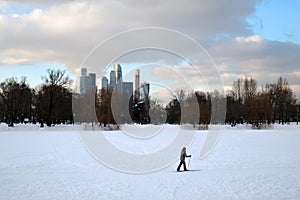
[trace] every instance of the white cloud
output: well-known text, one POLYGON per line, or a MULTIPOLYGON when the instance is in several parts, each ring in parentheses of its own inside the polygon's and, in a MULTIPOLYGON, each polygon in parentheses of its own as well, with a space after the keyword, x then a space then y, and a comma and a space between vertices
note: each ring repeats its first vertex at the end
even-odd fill
POLYGON ((161 79, 178 80, 182 79, 181 78, 181 75, 175 68, 171 67, 162 66, 159 66, 155 67, 152 71, 152 76, 155 76, 161 79))
MULTIPOLYGON (((219 63, 226 63, 221 65, 221 69, 223 70, 223 76, 224 84, 228 86, 238 77, 252 77, 258 81, 259 86, 269 83, 274 83, 281 76, 286 78, 291 84, 300 85, 300 79, 295 77, 299 70, 300 56, 300 45, 285 42, 270 41, 255 35, 253 36, 236 38, 230 42, 227 41, 211 48, 209 51, 219 63), (236 77, 229 78, 227 74, 236 74, 236 77)), ((299 87, 293 87, 298 97, 300 96, 300 92, 299 87)))
POLYGON ((300 71, 296 71, 291 73, 298 77, 300 78, 300 71))
MULTIPOLYGON (((12 13, 11 5, 20 5, 34 8, 30 11, 21 13, 0 14, 0 65, 10 65, 34 62, 60 63, 68 67, 71 72, 77 72, 83 60, 92 48, 112 35, 128 29, 145 26, 156 26, 174 29, 182 32, 192 37, 207 48, 212 57, 218 65, 226 86, 232 85, 232 81, 239 76, 255 76, 261 84, 268 82, 275 82, 274 77, 284 74, 291 79, 294 85, 300 84, 291 72, 297 72, 299 68, 300 46, 292 43, 269 41, 258 35, 253 35, 251 28, 245 19, 254 13, 256 4, 261 0, 242 1, 236 0, 214 1, 195 0, 187 2, 178 0, 154 1, 149 2, 144 0, 138 1, 129 0, 117 1, 79 1, 55 0, 51 1, 43 0, 39 1, 29 0, 14 0, 0 2, 0 9, 9 9, 12 13)), ((185 67, 177 61, 173 63, 174 73, 170 73, 156 69, 157 74, 171 79, 175 72, 180 73, 189 78, 191 82, 199 82, 199 74, 195 74, 194 70, 185 67)), ((130 38, 107 48, 107 52, 112 52, 126 44, 144 37, 151 39, 152 35, 140 35, 135 38, 130 38)), ((213 81, 217 77, 214 71, 200 67, 207 81, 213 81)), ((160 62, 163 54, 146 57, 142 54, 137 57, 139 62, 147 62, 157 58, 160 62)), ((98 71, 101 59, 101 55, 92 60, 93 66, 89 71, 98 71)), ((189 47, 182 46, 184 50, 189 51, 189 47)), ((196 52, 188 52, 192 55, 196 52)))
POLYGON ((259 43, 263 42, 263 38, 261 36, 257 35, 252 35, 254 36, 244 37, 236 37, 236 41, 240 42, 249 43, 259 43))
POLYGON ((27 58, 18 58, 8 57, 4 59, 0 62, 2 65, 12 65, 26 63, 30 60, 27 58))
MULTIPOLYGON (((173 95, 172 95, 175 91, 170 90, 170 89, 165 88, 161 88, 158 90, 150 93, 151 99, 156 99, 160 101, 159 103, 162 103, 166 105, 169 101, 173 99, 173 95)), ((150 91, 152 90, 151 88, 150 91)))

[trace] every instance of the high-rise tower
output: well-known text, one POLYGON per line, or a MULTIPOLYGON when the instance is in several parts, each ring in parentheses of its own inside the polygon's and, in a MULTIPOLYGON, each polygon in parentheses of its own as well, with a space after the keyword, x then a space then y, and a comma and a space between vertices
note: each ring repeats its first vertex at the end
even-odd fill
POLYGON ((81 76, 87 76, 87 68, 81 68, 81 76))
POLYGON ((145 82, 141 84, 140 91, 140 99, 143 100, 149 100, 150 84, 145 82))
POLYGON ((122 88, 123 90, 122 81, 123 83, 122 78, 122 69, 120 65, 118 64, 114 64, 114 68, 116 79, 116 88, 120 95, 121 94, 123 93, 122 88))
POLYGON ((90 87, 96 87, 96 73, 89 73, 89 75, 88 75, 90 78, 90 87))
POLYGON ((116 82, 120 81, 121 78, 122 80, 122 69, 120 65, 118 64, 114 64, 115 75, 116 77, 116 82))
POLYGON ((134 98, 135 96, 134 100, 136 101, 139 101, 140 95, 139 91, 140 83, 140 71, 138 68, 135 73, 135 94, 134 98))
POLYGON ((110 89, 114 89, 116 85, 116 77, 115 72, 113 69, 110 73, 110 82, 109 87, 110 89))
POLYGON ((105 77, 103 77, 102 80, 102 89, 103 89, 107 90, 108 88, 108 79, 105 77))
POLYGON ((82 94, 86 94, 92 89, 96 91, 97 90, 96 81, 96 74, 94 73, 89 73, 87 76, 87 68, 81 68, 80 85, 80 93, 82 94))

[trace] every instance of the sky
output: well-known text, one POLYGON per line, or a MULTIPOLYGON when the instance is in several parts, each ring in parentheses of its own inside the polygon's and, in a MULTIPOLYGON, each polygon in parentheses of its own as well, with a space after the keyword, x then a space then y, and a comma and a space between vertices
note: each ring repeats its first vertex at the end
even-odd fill
MULTIPOLYGON (((64 69, 77 85, 81 67, 87 67, 89 72, 96 72, 98 78, 97 82, 101 83, 101 77, 110 70, 109 65, 116 62, 121 64, 125 81, 133 81, 132 72, 136 69, 141 69, 141 75, 143 80, 161 88, 153 91, 152 95, 158 98, 165 98, 177 88, 211 90, 219 86, 221 80, 225 90, 230 90, 235 79, 242 77, 252 77, 258 81, 258 88, 267 83, 275 83, 280 76, 285 77, 299 99, 300 95, 300 2, 295 0, 250 0, 246 1, 234 0, 217 1, 195 0, 186 1, 174 0, 159 1, 107 0, 54 0, 50 1, 44 0, 35 1, 31 0, 1 0, 0 5, 0 82, 8 78, 26 76, 30 85, 34 87, 42 83, 41 76, 46 75, 47 68, 56 69, 64 69), (158 27, 155 31, 142 27, 158 27)), ((75 89, 80 87, 74 85, 75 89)))

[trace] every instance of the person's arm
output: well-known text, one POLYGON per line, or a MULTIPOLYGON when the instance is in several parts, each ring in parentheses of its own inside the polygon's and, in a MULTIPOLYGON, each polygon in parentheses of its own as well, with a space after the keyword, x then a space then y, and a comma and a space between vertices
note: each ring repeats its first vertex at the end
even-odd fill
POLYGON ((191 155, 186 155, 186 157, 191 157, 191 155))

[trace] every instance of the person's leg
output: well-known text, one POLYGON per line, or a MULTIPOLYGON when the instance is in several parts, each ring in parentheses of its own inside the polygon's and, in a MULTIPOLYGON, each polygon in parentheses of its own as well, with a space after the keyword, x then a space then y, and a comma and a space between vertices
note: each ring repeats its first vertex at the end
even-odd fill
POLYGON ((184 169, 184 171, 187 171, 186 165, 185 161, 183 161, 184 169))
POLYGON ((177 171, 180 171, 180 168, 183 163, 182 161, 181 161, 177 168, 177 171))

